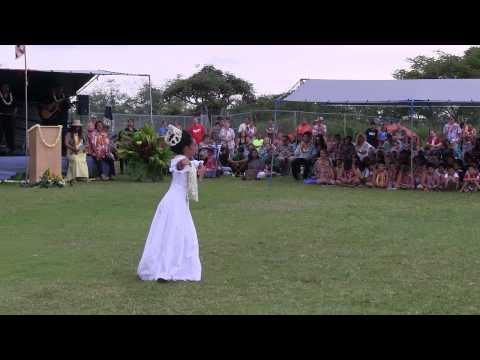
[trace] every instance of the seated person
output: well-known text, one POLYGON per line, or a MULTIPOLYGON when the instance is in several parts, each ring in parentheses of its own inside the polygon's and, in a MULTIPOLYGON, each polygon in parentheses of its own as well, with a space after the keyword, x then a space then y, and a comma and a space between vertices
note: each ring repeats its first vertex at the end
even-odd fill
POLYGON ((264 141, 264 140, 260 132, 257 132, 254 137, 252 143, 254 147, 255 147, 258 152, 263 145, 264 141))
POLYGON ((275 153, 279 164, 280 172, 283 175, 288 175, 291 165, 291 161, 293 161, 294 149, 293 145, 290 142, 289 138, 286 134, 282 140, 282 144, 275 149, 275 153))
POLYGON ((441 162, 435 171, 435 174, 439 180, 439 189, 445 189, 446 181, 445 183, 447 173, 446 171, 445 164, 442 163, 441 162))
POLYGON ((317 184, 324 185, 335 185, 335 176, 333 168, 331 164, 328 156, 327 151, 323 150, 320 152, 320 156, 314 165, 314 173, 317 184))
POLYGON ((428 153, 435 153, 441 150, 443 146, 442 140, 437 134, 434 130, 431 130, 426 142, 425 149, 428 153))
POLYGON ((396 182, 395 187, 395 188, 406 189, 413 189, 415 188, 415 184, 414 179, 412 176, 412 171, 411 173, 410 168, 408 165, 402 164, 398 173, 396 182))
POLYGON ((337 159, 336 162, 334 170, 335 180, 336 185, 338 181, 342 178, 344 170, 343 169, 343 160, 341 159, 337 159))
POLYGON ((213 149, 208 149, 208 152, 207 157, 205 162, 206 170, 204 177, 207 178, 213 178, 217 176, 217 170, 218 166, 217 164, 217 160, 215 157, 213 149))
POLYGON ((258 151, 254 149, 250 153, 248 159, 247 169, 243 178, 245 180, 252 180, 256 179, 257 180, 262 179, 266 177, 265 168, 265 164, 259 157, 258 151))
POLYGON ((68 167, 66 178, 67 181, 76 180, 88 180, 89 176, 86 154, 87 150, 88 141, 86 136, 82 135, 82 126, 79 120, 74 120, 67 133, 64 139, 64 143, 67 149, 68 167))
POLYGON ((336 183, 339 185, 353 187, 360 185, 360 178, 354 161, 350 159, 350 160, 345 161, 343 167, 343 172, 341 177, 337 179, 336 183))
POLYGON ((389 181, 389 174, 386 168, 384 163, 379 163, 373 177, 373 187, 386 189, 388 187, 389 181))
POLYGON ((311 133, 305 133, 302 138, 302 141, 298 145, 294 153, 295 159, 291 162, 292 173, 295 179, 298 180, 303 168, 303 177, 304 179, 308 178, 312 164, 314 158, 316 154, 316 151, 314 145, 311 140, 311 133))
POLYGON ((248 159, 246 155, 245 154, 245 150, 243 146, 240 146, 235 153, 232 158, 228 163, 233 172, 237 177, 241 175, 246 171, 247 167, 248 159))
POLYGON ((228 175, 232 175, 232 170, 230 166, 230 153, 228 148, 225 144, 221 146, 220 153, 218 157, 223 174, 228 175))
POLYGON ((479 174, 477 170, 472 166, 469 166, 464 176, 463 183, 463 184, 460 190, 462 192, 477 192, 480 186, 479 183, 479 174))
POLYGON ((364 169, 361 173, 361 183, 369 187, 372 187, 373 185, 375 170, 375 163, 374 161, 370 161, 367 157, 364 162, 364 169))
POLYGON ((440 188, 440 184, 438 176, 435 173, 435 168, 434 164, 430 163, 429 163, 423 176, 422 183, 422 187, 424 191, 434 191, 439 189, 440 188))
POLYGON ((453 166, 448 166, 446 175, 445 180, 445 190, 450 191, 455 191, 459 189, 459 175, 453 166))

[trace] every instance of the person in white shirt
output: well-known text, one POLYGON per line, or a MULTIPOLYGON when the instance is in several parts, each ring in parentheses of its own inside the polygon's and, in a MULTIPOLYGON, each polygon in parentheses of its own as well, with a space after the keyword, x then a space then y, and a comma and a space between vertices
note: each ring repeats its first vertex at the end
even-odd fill
POLYGON ((368 157, 369 153, 370 150, 373 146, 366 141, 364 135, 361 134, 357 136, 355 147, 355 148, 357 156, 362 163, 363 163, 365 158, 368 157))

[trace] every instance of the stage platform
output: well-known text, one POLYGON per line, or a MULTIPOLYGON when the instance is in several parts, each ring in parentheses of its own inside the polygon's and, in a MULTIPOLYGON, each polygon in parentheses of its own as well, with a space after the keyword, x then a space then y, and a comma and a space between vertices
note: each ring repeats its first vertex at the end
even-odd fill
MULTIPOLYGON (((0 156, 0 180, 6 180, 17 174, 21 174, 25 172, 27 164, 27 156, 0 156)), ((68 163, 66 157, 62 157, 62 170, 63 174, 66 174, 68 163)))

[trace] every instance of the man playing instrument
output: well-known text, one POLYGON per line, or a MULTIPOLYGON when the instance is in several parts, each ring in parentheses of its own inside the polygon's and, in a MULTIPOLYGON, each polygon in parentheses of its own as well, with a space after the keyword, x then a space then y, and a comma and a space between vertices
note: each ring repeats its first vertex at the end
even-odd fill
POLYGON ((0 88, 0 144, 4 136, 8 149, 9 153, 13 153, 15 150, 15 118, 16 108, 14 100, 13 95, 8 84, 3 84, 0 88))

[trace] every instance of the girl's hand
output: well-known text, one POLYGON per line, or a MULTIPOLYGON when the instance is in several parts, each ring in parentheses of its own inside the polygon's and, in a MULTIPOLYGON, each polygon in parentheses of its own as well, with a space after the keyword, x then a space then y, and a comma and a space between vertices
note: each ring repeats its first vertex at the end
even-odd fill
POLYGON ((188 159, 184 159, 180 161, 177 164, 176 168, 180 171, 184 169, 186 165, 187 166, 190 165, 190 161, 188 159))

